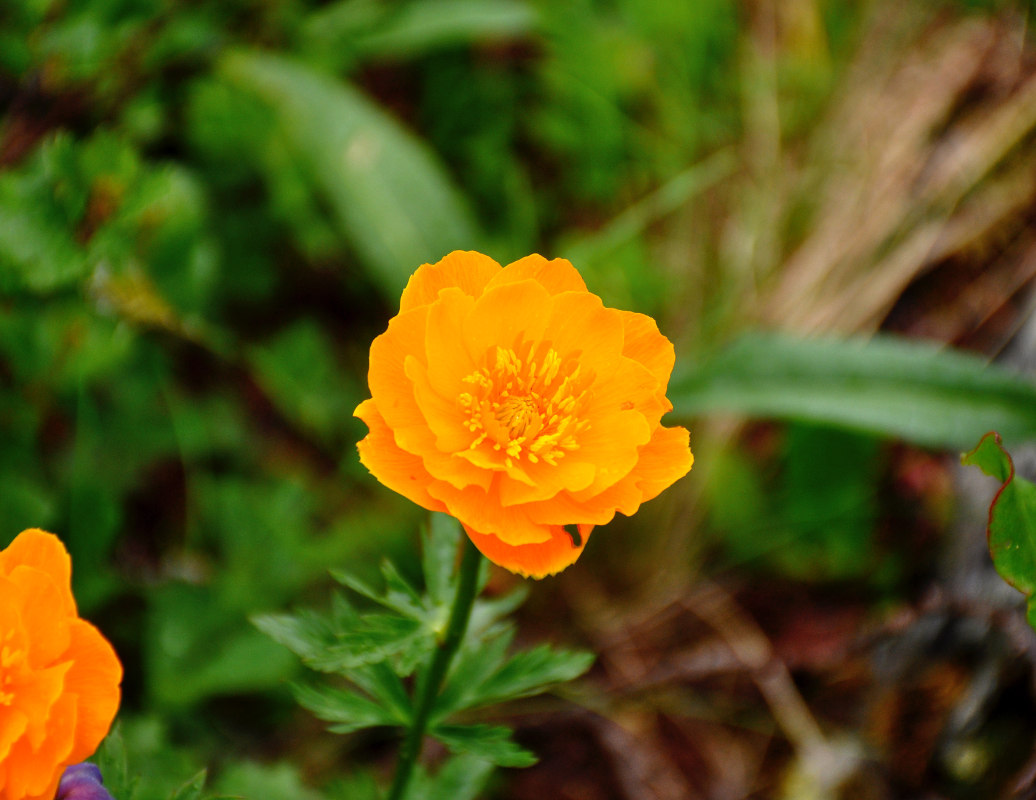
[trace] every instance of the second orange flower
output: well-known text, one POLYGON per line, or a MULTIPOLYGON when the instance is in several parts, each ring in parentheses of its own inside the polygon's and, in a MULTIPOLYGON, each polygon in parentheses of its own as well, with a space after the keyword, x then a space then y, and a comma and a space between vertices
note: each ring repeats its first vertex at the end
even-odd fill
POLYGON ((520 574, 539 578, 562 570, 578 558, 594 526, 609 522, 617 511, 629 515, 689 471, 693 462, 687 429, 661 426, 661 416, 672 408, 665 393, 674 362, 674 349, 649 316, 604 307, 568 261, 532 255, 504 267, 478 252, 457 252, 415 271, 403 293, 399 313, 371 346, 369 384, 372 396, 355 410, 371 431, 359 444, 361 462, 385 485, 430 510, 445 512, 459 519, 474 543, 491 561, 520 574))

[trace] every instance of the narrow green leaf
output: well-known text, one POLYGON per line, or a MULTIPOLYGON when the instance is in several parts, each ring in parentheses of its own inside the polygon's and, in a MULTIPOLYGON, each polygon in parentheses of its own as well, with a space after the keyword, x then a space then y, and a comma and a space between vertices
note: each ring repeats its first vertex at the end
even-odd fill
POLYGON ((436 726, 430 734, 441 741, 453 752, 470 754, 504 767, 526 767, 536 763, 537 759, 532 753, 516 744, 511 738, 512 731, 505 726, 476 725, 446 725, 436 726))
POLYGON ((962 464, 976 466, 986 474, 1001 481, 1001 486, 991 503, 987 533, 989 549, 995 566, 999 573, 1009 584, 1023 593, 1027 599, 1027 615, 1030 625, 1036 628, 1036 506, 1036 485, 1016 476, 1013 460, 1003 446, 999 433, 991 432, 985 435, 974 449, 961 457, 962 464))
POLYGON ((401 612, 418 619, 423 619, 428 615, 421 597, 411 584, 402 576, 391 561, 384 560, 381 565, 381 570, 386 583, 385 603, 401 612))
POLYGON ((431 513, 429 523, 422 536, 422 564, 427 593, 435 605, 448 606, 453 596, 453 586, 451 580, 456 560, 458 543, 462 534, 460 526, 456 519, 441 513, 431 513))
POLYGON ((292 690, 299 703, 319 718, 334 725, 331 729, 338 733, 348 733, 365 728, 380 726, 406 725, 409 718, 396 716, 390 710, 355 692, 336 688, 295 685, 292 690))
POLYGON ((393 13, 380 25, 366 34, 359 36, 356 46, 362 53, 379 56, 413 56, 433 48, 480 39, 512 37, 529 32, 535 21, 535 12, 527 3, 507 0, 426 0, 406 4, 393 13))
POLYGON ((932 447, 965 447, 993 426, 1010 438, 1036 437, 1036 385, 1020 376, 986 364, 977 357, 891 337, 879 337, 871 340, 799 339, 781 335, 750 334, 671 383, 669 395, 677 415, 684 416, 713 413, 730 413, 818 422, 897 438, 932 447))
POLYGON ((286 140, 333 211, 339 227, 388 294, 395 298, 415 267, 457 249, 477 247, 478 234, 473 215, 437 158, 415 137, 355 89, 288 58, 259 53, 237 52, 223 56, 220 72, 234 84, 259 96, 277 113, 286 140))
POLYGON ((389 591, 384 593, 378 591, 362 580, 342 570, 334 569, 330 572, 335 580, 356 592, 381 605, 415 620, 425 620, 428 615, 418 594, 402 577, 391 563, 387 561, 382 563, 382 569, 389 591))
POLYGON ((201 800, 204 788, 207 778, 207 770, 203 769, 180 787, 170 796, 169 800, 201 800))

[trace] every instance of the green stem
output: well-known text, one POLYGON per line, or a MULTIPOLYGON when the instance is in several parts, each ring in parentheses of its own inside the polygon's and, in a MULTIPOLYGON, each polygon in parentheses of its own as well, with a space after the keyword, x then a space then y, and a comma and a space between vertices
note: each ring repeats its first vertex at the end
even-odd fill
POLYGON ((413 719, 401 749, 393 783, 387 800, 401 800, 408 785, 416 765, 431 712, 449 667, 463 639, 477 592, 481 554, 468 537, 464 536, 464 551, 460 568, 458 585, 444 637, 423 680, 418 687, 413 719))

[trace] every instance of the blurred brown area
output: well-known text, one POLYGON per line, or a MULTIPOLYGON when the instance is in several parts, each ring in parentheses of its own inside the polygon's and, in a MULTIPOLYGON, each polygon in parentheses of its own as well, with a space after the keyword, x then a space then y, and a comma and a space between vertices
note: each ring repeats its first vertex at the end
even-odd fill
MULTIPOLYGON (((574 608, 571 623, 600 657, 584 692, 569 698, 568 712, 518 718, 520 737, 543 758, 538 767, 511 775, 503 798, 526 800, 547 796, 573 800, 791 798, 1036 798, 1036 641, 1018 611, 1018 594, 999 591, 981 542, 948 566, 945 524, 957 477, 949 459, 901 446, 889 455, 887 489, 908 512, 886 519, 882 535, 894 539, 912 563, 917 583, 906 599, 876 606, 863 591, 741 575, 704 579, 665 554, 693 550, 694 508, 669 509, 680 542, 652 550, 635 588, 577 569, 539 590, 528 623, 549 618, 552 608, 574 608)), ((757 322, 807 333, 888 331, 963 347, 995 358, 1030 318, 1036 259, 1033 216, 1036 211, 1036 54, 1027 36, 1027 21, 1015 10, 987 16, 950 15, 917 3, 873 3, 866 32, 831 108, 799 148, 781 143, 780 103, 764 89, 746 118, 741 171, 712 194, 732 252, 744 261, 742 295, 757 322)), ((746 54, 747 69, 761 71, 792 49, 824 57, 812 3, 758 1, 746 5, 754 52, 746 54)), ((694 437, 743 444, 768 428, 716 425, 694 437)), ((977 542, 983 519, 973 516, 964 521, 977 542)))

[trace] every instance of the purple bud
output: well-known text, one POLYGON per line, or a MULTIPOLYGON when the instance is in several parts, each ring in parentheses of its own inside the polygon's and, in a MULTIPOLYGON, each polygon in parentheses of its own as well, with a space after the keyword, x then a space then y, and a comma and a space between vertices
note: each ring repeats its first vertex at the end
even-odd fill
POLYGON ((104 788, 101 773, 98 767, 90 763, 85 762, 68 767, 61 778, 55 800, 114 800, 108 791, 104 788))

